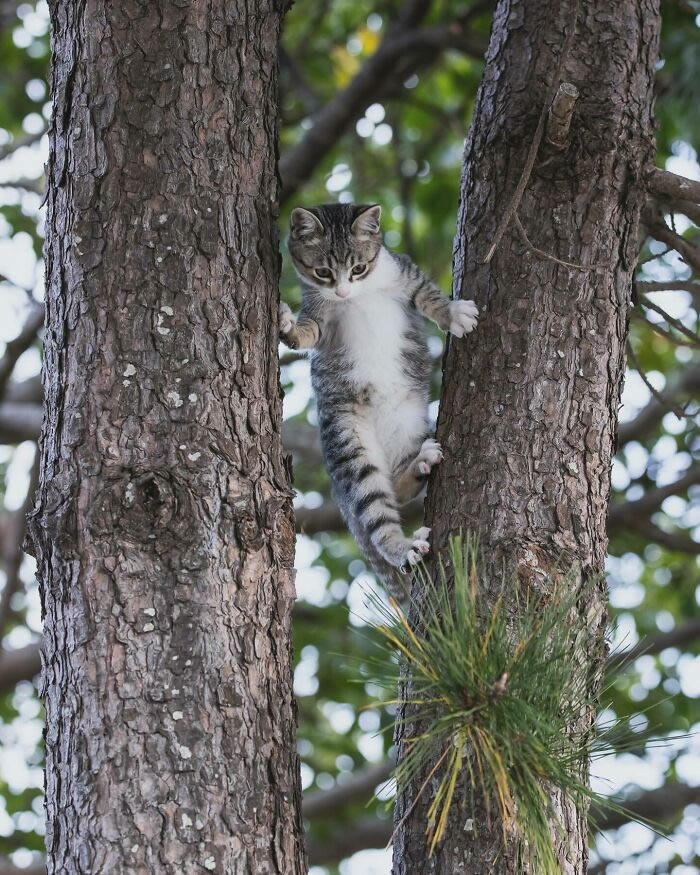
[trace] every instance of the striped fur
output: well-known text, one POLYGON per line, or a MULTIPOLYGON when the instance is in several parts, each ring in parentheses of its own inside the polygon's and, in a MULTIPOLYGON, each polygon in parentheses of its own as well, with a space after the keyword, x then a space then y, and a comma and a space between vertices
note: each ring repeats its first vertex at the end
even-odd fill
POLYGON ((424 316, 459 337, 475 328, 477 312, 472 301, 450 301, 407 256, 392 253, 382 245, 378 206, 332 204, 293 210, 289 249, 303 287, 303 303, 298 319, 284 303, 280 307, 280 329, 283 341, 295 349, 310 349, 312 383, 316 397, 324 459, 332 481, 334 497, 355 539, 391 591, 395 592, 403 571, 428 551, 428 529, 421 529, 410 539, 403 534, 398 507, 419 493, 432 467, 442 459, 442 451, 430 436, 427 416, 430 364, 425 335, 424 316))

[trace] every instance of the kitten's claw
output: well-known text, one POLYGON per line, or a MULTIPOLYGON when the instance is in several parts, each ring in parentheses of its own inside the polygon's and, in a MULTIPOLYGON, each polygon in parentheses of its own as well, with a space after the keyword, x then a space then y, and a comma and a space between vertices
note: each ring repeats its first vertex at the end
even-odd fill
POLYGON ((450 320, 449 332, 460 339, 466 334, 471 333, 477 325, 478 309, 473 301, 469 300, 457 300, 450 303, 450 320))
POLYGON ((289 306, 282 301, 279 306, 279 323, 280 333, 285 335, 289 333, 296 323, 296 319, 289 306))
POLYGON ((423 442, 417 458, 417 464, 418 470, 421 475, 428 475, 434 466, 443 460, 443 453, 440 444, 432 438, 428 438, 423 442))
POLYGON ((431 529, 425 526, 416 530, 413 534, 413 539, 415 539, 427 542, 430 535, 431 529))

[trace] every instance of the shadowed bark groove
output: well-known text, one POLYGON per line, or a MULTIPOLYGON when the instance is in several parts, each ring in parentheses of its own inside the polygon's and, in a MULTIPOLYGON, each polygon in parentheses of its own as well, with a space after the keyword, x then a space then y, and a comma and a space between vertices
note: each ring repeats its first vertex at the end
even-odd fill
MULTIPOLYGON (((445 456, 430 485, 426 510, 436 552, 444 551, 449 535, 467 527, 481 533, 488 578, 496 582, 503 564, 518 576, 521 588, 541 591, 557 579, 557 563, 580 567, 580 580, 603 571, 609 480, 624 364, 625 341, 645 170, 653 163, 652 90, 660 21, 658 0, 622 0, 612 6, 604 0, 576 4, 568 1, 502 0, 496 10, 485 71, 465 152, 455 257, 455 294, 476 299, 481 311, 480 328, 466 341, 449 341, 438 430, 445 456), (517 214, 533 246, 557 259, 579 265, 605 265, 604 269, 584 270, 566 266, 529 250, 514 221, 509 225, 489 266, 483 263, 505 210, 519 181, 546 97, 553 91, 565 36, 575 24, 576 33, 559 75, 579 91, 566 147, 560 151, 543 141, 517 214)), ((428 859, 424 831, 435 780, 403 823, 424 777, 398 794, 393 875, 520 874, 513 847, 503 848, 501 824, 470 804, 470 788, 461 782, 445 839, 428 859)), ((563 874, 584 875, 587 859, 585 813, 556 798, 564 832, 558 844, 563 874)), ((577 606, 593 630, 602 633, 606 595, 599 585, 588 590, 577 606)), ((602 652, 580 655, 595 694, 603 656, 602 652)), ((419 727, 397 722, 400 751, 419 727)))
POLYGON ((289 484, 280 449, 281 408, 277 364, 277 49, 283 2, 225 0, 57 0, 52 4, 54 114, 49 169, 46 328, 41 488, 31 523, 45 614, 43 685, 47 712, 46 758, 48 873, 226 873, 230 875, 296 875, 304 871, 290 658, 294 533, 289 484))

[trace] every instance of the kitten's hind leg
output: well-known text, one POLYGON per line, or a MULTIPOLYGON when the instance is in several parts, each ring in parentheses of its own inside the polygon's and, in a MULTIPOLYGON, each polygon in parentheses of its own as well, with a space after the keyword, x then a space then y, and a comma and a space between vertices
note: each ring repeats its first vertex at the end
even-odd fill
POLYGON ((432 438, 427 438, 422 444, 420 449, 415 457, 407 457, 410 461, 403 467, 399 466, 399 471, 394 474, 393 484, 398 502, 402 504, 408 501, 419 493, 423 486, 433 467, 441 462, 443 458, 443 454, 440 444, 432 438))
POLYGON ((411 538, 412 546, 412 550, 408 558, 409 565, 416 565, 430 550, 429 538, 431 530, 429 527, 421 527, 414 532, 411 538))
POLYGON ((362 458, 359 453, 354 462, 351 486, 345 481, 345 495, 339 500, 358 543, 367 542, 389 565, 402 570, 417 563, 429 550, 429 543, 422 537, 406 538, 402 530, 391 478, 379 459, 375 455, 376 465, 369 461, 372 456, 362 458))
POLYGON ((425 534, 425 530, 420 530, 410 539, 405 537, 399 525, 395 523, 379 521, 377 527, 368 529, 368 535, 374 548, 389 564, 404 571, 417 564, 430 550, 430 545, 426 538, 416 536, 425 534))
POLYGON ((357 417, 345 419, 321 415, 320 420, 326 462, 333 481, 334 496, 355 538, 361 546, 368 542, 384 561, 395 568, 403 569, 418 562, 423 554, 428 552, 429 546, 423 538, 409 539, 403 534, 392 477, 382 448, 372 427, 357 417))

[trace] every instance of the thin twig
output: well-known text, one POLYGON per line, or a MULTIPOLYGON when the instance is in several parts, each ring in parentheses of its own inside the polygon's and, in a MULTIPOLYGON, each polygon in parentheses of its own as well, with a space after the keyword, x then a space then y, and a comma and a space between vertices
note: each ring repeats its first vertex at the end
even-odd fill
POLYGON ((668 254, 673 251, 672 247, 667 246, 664 250, 657 254, 651 253, 646 258, 638 260, 638 266, 641 266, 664 256, 668 254))
POLYGON ((588 266, 563 260, 535 246, 530 240, 527 235, 517 212, 516 211, 514 218, 517 227, 527 247, 532 253, 566 267, 582 271, 601 270, 605 270, 610 266, 598 263, 588 266))
POLYGON ((687 263, 694 269, 700 271, 700 250, 692 243, 673 231, 664 224, 658 221, 653 221, 647 225, 649 233, 656 239, 664 243, 670 248, 676 250, 687 263))
POLYGON ((696 226, 700 227, 700 205, 687 201, 673 200, 675 201, 664 201, 663 206, 670 214, 679 213, 684 215, 692 221, 696 226))
POLYGON ((656 312, 663 317, 666 322, 674 327, 680 332, 689 338, 693 345, 700 349, 700 341, 695 333, 679 320, 669 315, 663 308, 651 301, 645 296, 641 296, 641 303, 646 307, 656 312))
POLYGON ((486 265, 490 262, 510 222, 517 210, 530 178, 541 142, 549 112, 550 107, 559 86, 564 63, 569 53, 575 32, 579 8, 579 0, 575 0, 572 19, 557 65, 557 69, 543 105, 535 132, 530 146, 519 182, 496 230, 492 244, 487 253, 485 260, 486 265))
POLYGON ((490 262, 504 234, 520 203, 531 174, 544 130, 548 111, 548 105, 546 102, 541 113, 535 133, 527 156, 526 163, 515 191, 503 215, 495 234, 492 244, 487 253, 485 260, 486 265, 490 262))
POLYGON ((654 323, 648 320, 640 310, 632 309, 629 316, 642 323, 655 333, 670 343, 677 346, 682 346, 696 348, 697 344, 688 340, 683 339, 673 334, 661 327, 658 323, 654 323))
POLYGON ((681 420, 685 415, 685 411, 681 408, 677 407, 660 393, 649 381, 639 362, 633 349, 632 344, 628 341, 627 346, 628 357, 637 371, 640 377, 655 399, 668 410, 676 415, 681 420))

